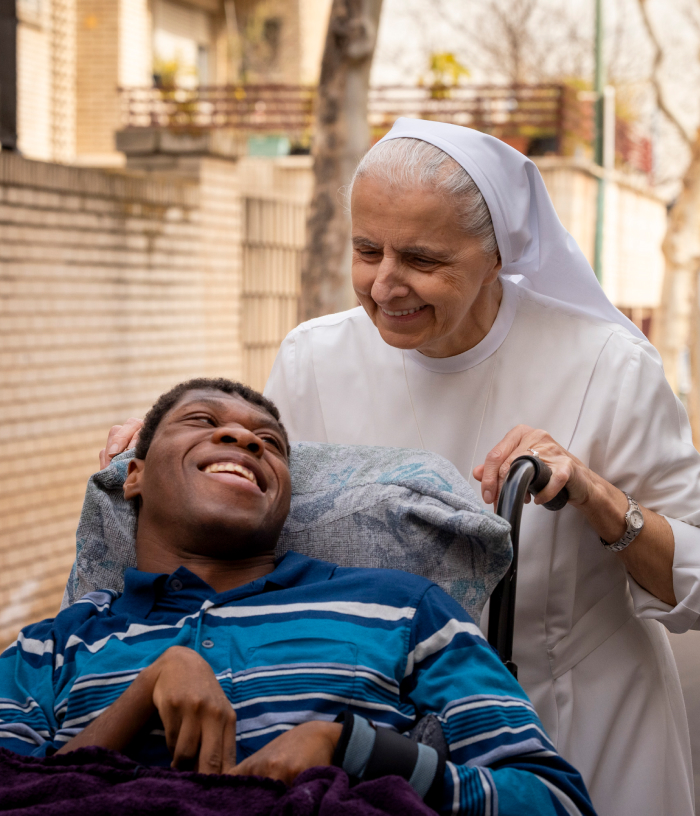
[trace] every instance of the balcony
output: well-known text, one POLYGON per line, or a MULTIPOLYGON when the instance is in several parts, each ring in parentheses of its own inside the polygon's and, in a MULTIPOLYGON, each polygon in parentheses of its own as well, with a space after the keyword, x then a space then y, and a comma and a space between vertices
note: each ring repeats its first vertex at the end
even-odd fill
MULTIPOLYGON (((368 119, 373 143, 381 138, 399 116, 434 120, 472 127, 501 139, 527 155, 590 156, 594 132, 594 116, 591 95, 562 84, 516 86, 468 85, 449 88, 398 86, 373 87, 369 93, 368 119)), ((125 88, 121 90, 123 126, 126 130, 149 128, 196 134, 217 129, 226 129, 240 134, 286 136, 301 143, 309 144, 313 130, 316 91, 314 87, 295 85, 237 85, 193 88, 125 88)), ((619 166, 649 175, 652 169, 652 152, 650 140, 640 134, 635 126, 618 118, 616 124, 616 159, 619 166)))

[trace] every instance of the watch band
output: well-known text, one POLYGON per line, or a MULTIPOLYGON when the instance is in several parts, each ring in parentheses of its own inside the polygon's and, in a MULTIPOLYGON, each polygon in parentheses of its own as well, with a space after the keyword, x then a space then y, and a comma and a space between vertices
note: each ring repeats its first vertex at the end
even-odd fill
POLYGON ((639 505, 630 495, 623 491, 628 501, 628 510, 625 516, 625 520, 627 525, 627 529, 623 536, 615 542, 609 543, 600 537, 600 540, 604 548, 612 552, 619 552, 623 550, 632 543, 642 530, 644 526, 644 520, 639 505))

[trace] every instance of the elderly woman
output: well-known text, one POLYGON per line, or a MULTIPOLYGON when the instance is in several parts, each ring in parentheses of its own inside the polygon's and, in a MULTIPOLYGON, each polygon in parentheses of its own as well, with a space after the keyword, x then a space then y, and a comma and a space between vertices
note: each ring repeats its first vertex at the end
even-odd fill
MULTIPOLYGON (((292 439, 431 449, 452 461, 491 505, 513 458, 533 450, 553 468, 552 481, 524 511, 514 654, 521 681, 560 752, 582 772, 600 816, 693 816, 693 799, 688 730, 676 668, 661 623, 674 632, 700 627, 700 460, 692 445, 686 416, 666 382, 657 354, 636 328, 607 301, 581 251, 558 220, 536 166, 499 140, 460 126, 400 119, 389 134, 361 160, 351 187, 353 284, 362 307, 307 322, 290 333, 281 348, 265 392, 279 407, 292 439), (570 504, 557 514, 538 507, 565 486, 570 504)), ((135 426, 131 422, 111 435, 109 455, 122 448, 135 426)))
POLYGON ((491 505, 512 460, 530 449, 551 465, 554 477, 534 502, 538 506, 567 486, 570 504, 558 514, 530 505, 523 514, 514 653, 521 681, 560 752, 582 772, 600 816, 692 816, 693 798, 688 730, 678 675, 661 623, 675 633, 700 626, 700 456, 692 446, 686 415, 668 386, 657 354, 636 328, 607 301, 583 255, 559 221, 535 164, 497 139, 460 126, 400 119, 389 134, 362 159, 351 186, 353 286, 362 307, 303 323, 284 340, 265 392, 278 404, 292 439, 427 448, 452 461, 491 505))

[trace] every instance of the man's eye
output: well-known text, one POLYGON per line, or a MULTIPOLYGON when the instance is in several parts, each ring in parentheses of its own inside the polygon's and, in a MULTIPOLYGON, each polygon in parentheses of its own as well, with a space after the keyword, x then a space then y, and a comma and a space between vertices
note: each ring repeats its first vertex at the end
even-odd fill
POLYGON ((276 437, 272 436, 265 435, 260 437, 265 441, 275 446, 279 450, 283 449, 280 442, 276 437))
POLYGON ((216 424, 215 421, 210 416, 204 415, 199 415, 190 418, 193 420, 211 425, 213 428, 216 424))

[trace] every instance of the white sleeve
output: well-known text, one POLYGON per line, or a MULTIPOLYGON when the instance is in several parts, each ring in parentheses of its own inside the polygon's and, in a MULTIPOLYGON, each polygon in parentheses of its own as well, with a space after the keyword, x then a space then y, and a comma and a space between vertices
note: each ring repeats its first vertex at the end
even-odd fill
POLYGON ((638 617, 660 620, 671 632, 679 633, 691 629, 700 629, 700 455, 692 444, 692 437, 686 411, 671 390, 659 364, 638 346, 633 353, 620 384, 616 409, 608 442, 606 478, 628 492, 643 505, 666 517, 672 529, 675 543, 673 582, 677 605, 673 607, 664 603, 645 590, 628 574, 628 582, 638 617))
POLYGON ((280 411, 282 421, 292 442, 301 441, 328 442, 314 371, 310 332, 300 327, 291 332, 281 344, 263 394, 273 401, 280 411))
POLYGON ((675 547, 673 569, 673 585, 677 603, 675 607, 668 605, 644 589, 628 574, 628 580, 634 604, 636 616, 659 620, 673 633, 682 633, 690 629, 700 629, 700 533, 700 529, 680 520, 670 518, 666 516, 674 535, 675 547))

